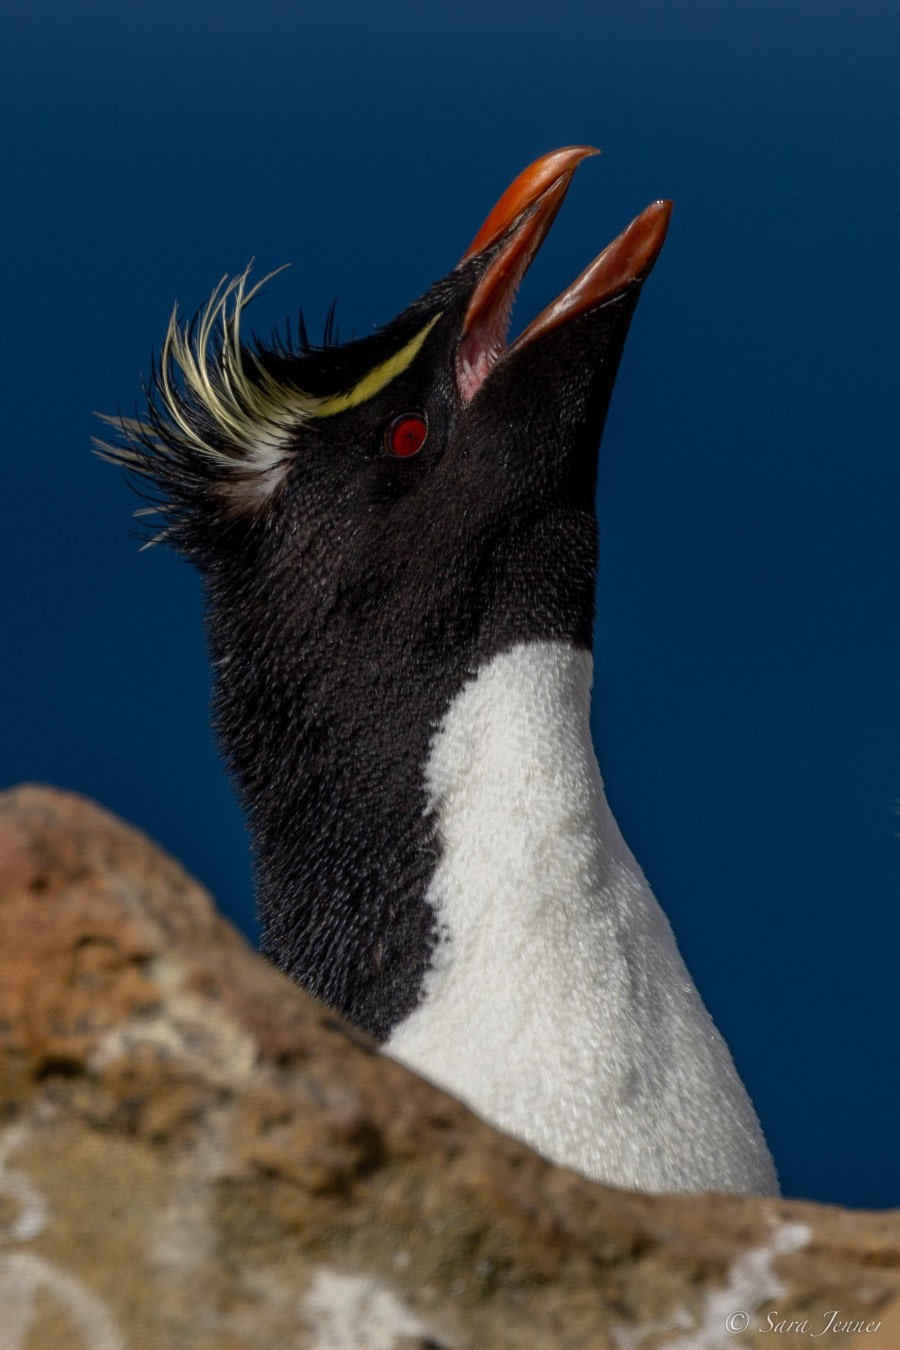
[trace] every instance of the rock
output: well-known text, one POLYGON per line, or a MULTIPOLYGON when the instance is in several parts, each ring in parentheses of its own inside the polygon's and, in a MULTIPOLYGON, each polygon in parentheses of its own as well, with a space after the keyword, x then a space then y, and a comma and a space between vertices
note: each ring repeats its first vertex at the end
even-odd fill
POLYGON ((0 1350, 165 1350, 288 1350, 530 1350, 716 1350, 721 1346, 807 1346, 820 1330, 823 1344, 897 1350, 900 1345, 900 1218, 897 1213, 855 1213, 805 1203, 720 1196, 654 1197, 604 1188, 545 1162, 522 1145, 495 1132, 458 1102, 377 1053, 369 1041, 271 969, 220 916, 204 891, 148 839, 83 799, 29 786, 0 795, 0 1350))

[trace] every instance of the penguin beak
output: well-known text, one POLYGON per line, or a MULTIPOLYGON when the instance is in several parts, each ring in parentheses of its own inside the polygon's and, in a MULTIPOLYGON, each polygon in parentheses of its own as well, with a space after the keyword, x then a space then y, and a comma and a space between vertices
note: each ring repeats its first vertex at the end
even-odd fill
MULTIPOLYGON (((542 226, 537 239, 538 246, 550 227, 576 169, 582 160, 600 153, 595 147, 577 146, 555 151, 541 157, 522 172, 505 191, 488 216, 460 261, 459 266, 497 242, 526 217, 538 216, 542 226)), ((499 262, 495 259, 489 272, 499 262)))
POLYGON ((648 206, 522 333, 510 347, 505 344, 513 303, 520 283, 551 226, 580 161, 599 152, 591 147, 575 146, 556 151, 537 160, 518 176, 497 202, 461 260, 459 267, 480 253, 495 250, 472 292, 463 322, 457 360, 457 383, 464 403, 472 399, 498 361, 508 352, 518 351, 573 318, 606 303, 645 279, 660 253, 666 234, 672 208, 671 201, 657 201, 648 206))

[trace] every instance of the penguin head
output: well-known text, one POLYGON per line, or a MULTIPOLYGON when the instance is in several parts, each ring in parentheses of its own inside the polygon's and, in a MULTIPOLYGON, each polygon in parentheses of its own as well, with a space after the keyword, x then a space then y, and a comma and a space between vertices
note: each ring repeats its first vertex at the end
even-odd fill
POLYGON ((368 613, 399 612, 439 630, 514 622, 589 641, 593 606, 594 492, 597 447, 636 297, 663 244, 671 204, 653 203, 509 346, 506 334, 517 287, 555 218, 577 165, 593 150, 574 147, 547 154, 523 172, 504 193, 456 267, 384 328, 360 340, 315 348, 305 339, 246 344, 240 335, 243 312, 255 293, 246 275, 219 287, 194 321, 183 326, 174 314, 149 386, 148 412, 139 419, 118 419, 120 443, 103 449, 150 484, 167 522, 162 536, 196 562, 226 606, 251 591, 258 622, 296 625, 303 612, 317 626, 368 613))

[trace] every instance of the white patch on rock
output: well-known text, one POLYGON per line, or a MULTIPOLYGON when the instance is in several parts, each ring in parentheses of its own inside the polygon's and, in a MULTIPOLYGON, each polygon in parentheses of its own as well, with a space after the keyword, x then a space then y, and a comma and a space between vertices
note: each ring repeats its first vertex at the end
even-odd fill
POLYGON ((748 1096, 679 955, 671 929, 610 813, 590 738, 591 654, 562 641, 519 644, 485 665, 453 701, 434 738, 425 772, 429 811, 434 813, 443 850, 428 894, 442 934, 421 1004, 395 1031, 385 1048, 397 1058, 458 1095, 495 1125, 521 1138, 555 1161, 616 1184, 652 1191, 713 1190, 758 1193, 778 1192, 774 1169, 748 1096))
POLYGON ((221 1111, 209 1111, 204 1122, 204 1131, 180 1160, 171 1197, 148 1221, 146 1233, 148 1260, 156 1269, 158 1277, 177 1285, 190 1285, 197 1272, 213 1260, 218 1236, 213 1214, 213 1187, 215 1180, 226 1172, 229 1153, 227 1114, 221 1111))
MULTIPOLYGON (((34 1319, 37 1296, 41 1293, 62 1305, 74 1328, 80 1333, 83 1350, 123 1350, 124 1343, 104 1302, 80 1281, 41 1256, 30 1252, 12 1252, 0 1255, 0 1350, 24 1350, 30 1344, 29 1335, 34 1319)), ((66 1346, 76 1349, 70 1340, 66 1346)))
POLYGON ((42 1232, 47 1222, 47 1208, 44 1200, 28 1176, 22 1172, 9 1170, 7 1166, 8 1159, 25 1142, 26 1132, 20 1124, 9 1128, 0 1139, 0 1196, 5 1196, 12 1200, 17 1209, 14 1217, 5 1230, 0 1229, 0 1236, 18 1242, 31 1240, 42 1232))
POLYGON ((673 1339, 654 1342, 655 1350, 719 1350, 741 1340, 741 1331, 757 1328, 758 1310, 774 1299, 781 1298, 788 1291, 773 1269, 773 1258, 802 1250, 809 1244, 813 1230, 803 1223, 782 1223, 775 1229, 768 1243, 745 1252, 732 1263, 725 1286, 707 1291, 698 1322, 682 1309, 666 1324, 656 1322, 637 1328, 620 1328, 614 1333, 618 1350, 643 1350, 649 1337, 684 1327, 690 1328, 688 1332, 673 1339))
POLYGON ((346 1274, 324 1267, 317 1271, 303 1307, 314 1336, 310 1350, 399 1350, 413 1338, 429 1338, 433 1333, 402 1303, 388 1286, 368 1275, 346 1274))
MULTIPOLYGON (((0 1254, 0 1350, 26 1350, 35 1316, 38 1295, 42 1294, 62 1306, 75 1330, 80 1333, 84 1350, 123 1350, 124 1343, 104 1302, 77 1278, 45 1258, 31 1251, 3 1250, 0 1254)), ((26 1130, 18 1125, 7 1130, 0 1140, 0 1194, 18 1204, 18 1212, 0 1236, 2 1240, 20 1243, 37 1238, 47 1225, 50 1216, 45 1201, 26 1173, 7 1169, 8 1158, 26 1141, 26 1130)))
POLYGON ((178 963, 158 958, 151 965, 150 976, 165 994, 160 1009, 148 1014, 139 1014, 108 1032, 102 1039, 91 1057, 90 1068, 97 1070, 120 1058, 129 1058, 142 1046, 153 1048, 163 1057, 175 1057, 200 1070, 205 1078, 224 1086, 239 1087, 247 1082, 256 1064, 256 1047, 252 1038, 215 1002, 181 988, 184 973, 178 963))

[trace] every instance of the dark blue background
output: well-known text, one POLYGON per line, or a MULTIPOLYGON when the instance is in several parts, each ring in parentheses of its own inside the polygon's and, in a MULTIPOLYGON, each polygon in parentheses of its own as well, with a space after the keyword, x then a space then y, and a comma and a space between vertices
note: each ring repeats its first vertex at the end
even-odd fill
POLYGON ((315 332, 336 292, 341 331, 362 333, 390 317, 454 263, 506 181, 539 153, 572 141, 600 144, 604 157, 586 163, 517 305, 521 325, 653 197, 673 196, 677 206, 669 241, 638 310, 604 442, 598 503, 603 539, 599 604, 596 736, 614 810, 672 921, 688 963, 749 1084, 789 1193, 873 1207, 900 1203, 896 1000, 900 893, 900 646, 896 616, 900 466, 898 438, 898 8, 895 0, 859 6, 815 0, 663 3, 332 4, 328 9, 279 0, 122 4, 117 0, 37 0, 3 9, 4 356, 2 776, 76 787, 143 826, 207 882, 228 914, 252 928, 246 836, 206 728, 208 687, 196 577, 161 548, 140 554, 128 531, 133 502, 118 473, 88 455, 92 409, 130 408, 175 297, 191 312, 222 273, 294 261, 255 308, 262 331, 303 302, 315 332))

